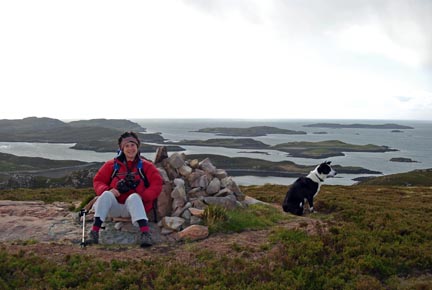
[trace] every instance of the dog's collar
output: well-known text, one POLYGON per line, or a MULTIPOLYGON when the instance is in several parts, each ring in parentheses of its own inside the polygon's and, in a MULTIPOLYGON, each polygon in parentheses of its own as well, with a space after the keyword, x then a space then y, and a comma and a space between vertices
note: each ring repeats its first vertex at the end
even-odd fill
POLYGON ((321 178, 319 176, 316 172, 312 171, 306 176, 315 182, 318 183, 322 183, 324 180, 321 178))
POLYGON ((318 174, 314 173, 317 178, 322 182, 324 182, 324 180, 319 177, 318 174))

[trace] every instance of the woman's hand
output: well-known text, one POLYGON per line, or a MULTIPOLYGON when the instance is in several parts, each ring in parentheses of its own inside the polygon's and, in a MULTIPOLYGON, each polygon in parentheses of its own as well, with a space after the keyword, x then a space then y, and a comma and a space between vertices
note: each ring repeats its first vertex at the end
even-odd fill
POLYGON ((115 195, 113 196, 118 197, 122 194, 115 188, 113 188, 109 190, 115 195))

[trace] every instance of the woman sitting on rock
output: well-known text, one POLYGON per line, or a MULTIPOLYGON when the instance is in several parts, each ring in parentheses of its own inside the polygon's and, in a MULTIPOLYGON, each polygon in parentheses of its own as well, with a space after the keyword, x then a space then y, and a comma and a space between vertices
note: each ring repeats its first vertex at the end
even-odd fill
POLYGON ((153 208, 153 204, 161 192, 163 181, 156 167, 150 162, 141 157, 139 149, 140 141, 136 133, 132 132, 124 132, 117 141, 120 149, 119 155, 115 158, 106 162, 99 170, 96 174, 93 180, 93 186, 97 196, 99 196, 94 205, 95 215, 94 223, 90 232, 88 242, 90 244, 97 244, 99 241, 99 231, 103 222, 109 217, 131 217, 132 223, 139 226, 141 232, 140 247, 147 247, 153 244, 149 230, 147 213, 153 208))

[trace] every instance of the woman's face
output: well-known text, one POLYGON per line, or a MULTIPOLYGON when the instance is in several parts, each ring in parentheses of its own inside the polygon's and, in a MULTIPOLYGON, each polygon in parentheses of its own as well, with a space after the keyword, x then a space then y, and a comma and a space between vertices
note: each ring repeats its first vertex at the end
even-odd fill
POLYGON ((136 155, 138 152, 138 148, 136 144, 132 142, 129 142, 124 145, 123 151, 125 155, 127 160, 130 161, 134 160, 136 155))

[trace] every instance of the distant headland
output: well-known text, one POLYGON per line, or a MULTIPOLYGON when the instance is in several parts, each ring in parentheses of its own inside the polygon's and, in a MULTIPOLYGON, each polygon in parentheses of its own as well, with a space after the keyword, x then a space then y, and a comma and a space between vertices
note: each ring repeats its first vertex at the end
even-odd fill
MULTIPOLYGON (((166 140, 158 133, 145 133, 147 129, 134 122, 128 120, 116 119, 98 119, 75 121, 66 123, 57 119, 30 117, 28 118, 13 120, 4 119, 0 120, 0 142, 30 142, 53 143, 77 143, 71 148, 82 150, 90 150, 98 152, 115 152, 118 147, 117 141, 120 135, 126 131, 136 131, 142 143, 162 143, 166 140)), ((157 146, 148 144, 144 144, 140 147, 141 152, 154 152, 157 146)), ((180 151, 184 148, 174 145, 168 147, 169 151, 180 151)))

